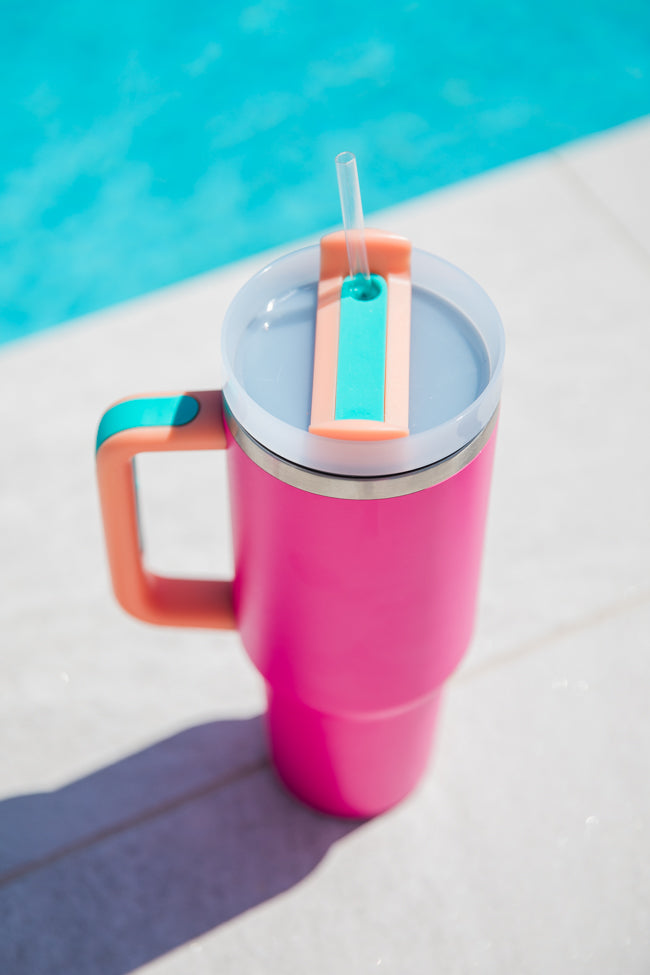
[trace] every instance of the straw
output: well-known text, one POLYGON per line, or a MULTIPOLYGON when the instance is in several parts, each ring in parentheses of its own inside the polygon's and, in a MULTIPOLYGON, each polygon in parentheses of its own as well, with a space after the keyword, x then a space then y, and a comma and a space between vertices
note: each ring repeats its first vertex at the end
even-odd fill
POLYGON ((355 297, 366 299, 372 296, 373 290, 370 274, 365 239, 363 215, 355 154, 346 151, 338 154, 335 160, 350 273, 355 285, 355 297))

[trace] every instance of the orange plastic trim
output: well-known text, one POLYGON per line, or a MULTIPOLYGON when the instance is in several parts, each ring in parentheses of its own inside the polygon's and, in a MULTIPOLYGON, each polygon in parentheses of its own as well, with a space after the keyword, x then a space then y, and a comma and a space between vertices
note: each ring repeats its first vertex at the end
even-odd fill
POLYGON ((367 440, 389 439, 408 435, 409 372, 410 350, 411 284, 410 268, 411 244, 407 239, 380 231, 367 229, 365 233, 370 272, 385 277, 388 292, 384 421, 334 420, 335 413, 341 288, 345 276, 349 273, 344 231, 335 232, 320 239, 321 262, 317 310, 311 420, 309 429, 311 433, 338 439, 367 440))
POLYGON ((318 435, 335 439, 373 441, 391 439, 407 436, 408 430, 391 426, 384 421, 353 419, 344 419, 340 420, 334 420, 318 425, 310 425, 309 431, 318 435))
POLYGON ((97 471, 100 499, 109 564, 114 592, 119 603, 130 614, 144 621, 161 625, 232 629, 236 628, 232 599, 232 582, 224 580, 201 580, 168 578, 153 574, 144 567, 140 550, 135 488, 132 459, 137 453, 158 451, 224 449, 226 445, 221 391, 185 393, 199 401, 199 411, 196 417, 184 426, 139 427, 121 431, 104 441, 97 452, 97 471))

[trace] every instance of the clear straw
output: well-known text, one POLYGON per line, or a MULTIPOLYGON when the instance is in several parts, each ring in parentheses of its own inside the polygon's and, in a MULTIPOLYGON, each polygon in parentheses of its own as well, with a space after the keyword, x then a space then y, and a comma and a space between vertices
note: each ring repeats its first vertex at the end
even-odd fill
POLYGON ((346 151, 338 154, 335 160, 348 258, 351 277, 357 281, 357 297, 368 297, 372 290, 365 238, 363 215, 355 154, 346 151))

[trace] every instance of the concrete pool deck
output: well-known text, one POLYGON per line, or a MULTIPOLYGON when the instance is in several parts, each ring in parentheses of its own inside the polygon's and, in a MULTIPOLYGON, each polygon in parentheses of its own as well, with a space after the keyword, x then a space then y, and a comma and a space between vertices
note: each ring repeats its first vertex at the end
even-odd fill
MULTIPOLYGON (((486 288, 502 314, 509 343, 478 624, 471 652, 449 685, 434 760, 420 789, 396 810, 363 825, 328 819, 298 805, 278 787, 265 756, 262 689, 235 634, 149 628, 122 614, 109 592, 94 480, 93 449, 97 420, 109 402, 134 392, 212 388, 220 383, 218 325, 238 286, 266 261, 259 257, 0 349, 3 462, 0 478, 0 625, 3 764, 0 782, 0 971, 9 975, 95 975, 221 973, 467 973, 647 973, 650 963, 650 547, 648 422, 650 418, 650 120, 641 121, 399 206, 371 220, 462 266, 486 288)), ((227 575, 231 571, 224 458, 205 455, 147 457, 140 475, 150 562, 162 571, 227 575)))

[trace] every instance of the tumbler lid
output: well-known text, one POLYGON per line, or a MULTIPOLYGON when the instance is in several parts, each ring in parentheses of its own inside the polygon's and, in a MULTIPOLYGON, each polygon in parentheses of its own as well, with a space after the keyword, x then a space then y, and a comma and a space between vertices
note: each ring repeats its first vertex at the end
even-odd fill
POLYGON ((410 371, 408 401, 408 435, 384 440, 343 440, 310 432, 318 286, 320 274, 320 247, 312 246, 287 254, 264 268, 246 283, 233 300, 225 316, 222 333, 222 356, 225 376, 224 394, 230 410, 244 429, 267 449, 297 465, 324 472, 360 477, 374 477, 413 470, 433 464, 461 450, 487 426, 499 403, 505 339, 497 310, 480 286, 461 270, 438 257, 413 248, 411 255, 410 371))

